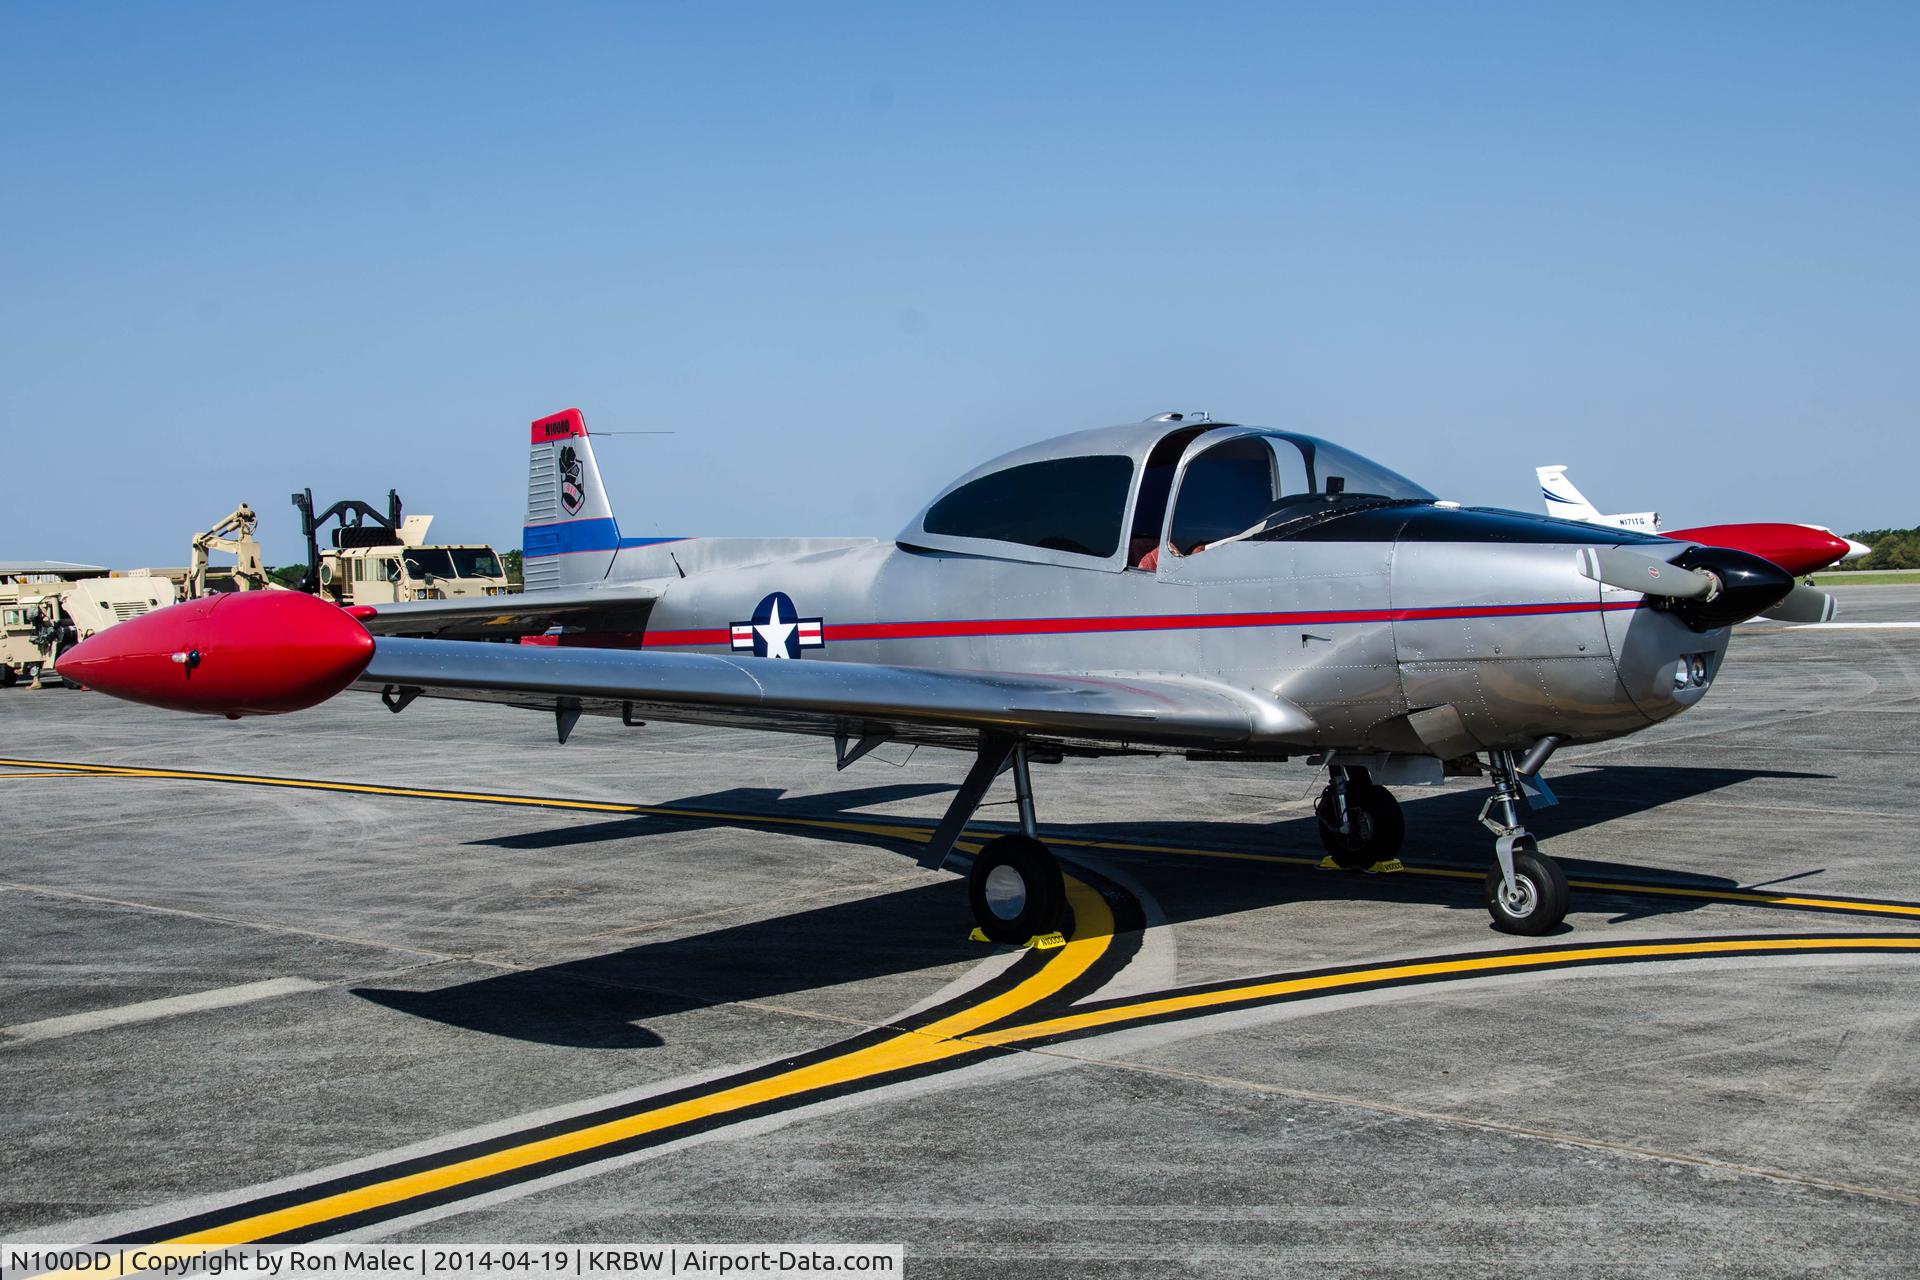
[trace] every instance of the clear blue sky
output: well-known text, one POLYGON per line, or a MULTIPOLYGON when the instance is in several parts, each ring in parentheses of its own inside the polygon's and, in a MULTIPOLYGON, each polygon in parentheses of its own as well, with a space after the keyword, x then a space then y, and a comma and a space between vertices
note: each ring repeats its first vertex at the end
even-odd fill
POLYGON ((605 441, 600 456, 626 533, 892 533, 932 490, 979 459, 1031 438, 1177 408, 1309 430, 1350 443, 1454 498, 1535 508, 1534 464, 1561 461, 1605 509, 1659 508, 1671 525, 1744 517, 1814 520, 1844 529, 1920 522, 1920 5, 922 5, 44 4, 5 0, 0 18, 0 557, 52 556, 118 565, 183 562, 187 536, 245 499, 262 512, 270 559, 297 557, 290 490, 376 499, 392 485, 445 536, 518 544, 528 420, 572 404, 597 428, 678 432, 605 441))

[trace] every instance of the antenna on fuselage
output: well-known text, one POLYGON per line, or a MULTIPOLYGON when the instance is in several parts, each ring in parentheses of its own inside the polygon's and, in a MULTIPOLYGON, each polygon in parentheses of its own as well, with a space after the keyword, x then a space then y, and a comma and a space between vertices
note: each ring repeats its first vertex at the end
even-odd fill
POLYGON ((1206 411, 1179 412, 1169 411, 1150 416, 1144 422, 1180 422, 1191 421, 1197 423, 1206 423, 1211 421, 1210 415, 1206 411))

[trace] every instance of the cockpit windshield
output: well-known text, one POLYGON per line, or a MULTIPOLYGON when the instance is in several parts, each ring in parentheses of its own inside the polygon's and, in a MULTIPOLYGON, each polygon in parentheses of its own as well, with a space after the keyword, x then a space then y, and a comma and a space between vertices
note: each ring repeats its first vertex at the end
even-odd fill
POLYGON ((1234 436, 1210 446, 1187 462, 1176 500, 1169 539, 1174 550, 1183 556, 1225 541, 1241 540, 1277 530, 1293 521, 1363 503, 1432 502, 1435 495, 1397 473, 1341 447, 1312 437, 1282 431, 1234 436))

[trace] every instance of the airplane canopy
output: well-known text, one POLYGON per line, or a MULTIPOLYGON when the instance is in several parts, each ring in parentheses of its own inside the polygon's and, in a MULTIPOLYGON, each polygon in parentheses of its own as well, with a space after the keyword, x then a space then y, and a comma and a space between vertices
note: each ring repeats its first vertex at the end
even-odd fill
POLYGON ((1208 542, 1240 532, 1266 515, 1281 501, 1363 495, 1432 502, 1434 495, 1408 479, 1343 447, 1310 436, 1250 426, 1158 420, 1062 435, 1008 452, 969 471, 942 490, 896 537, 905 546, 1118 572, 1136 562, 1145 549, 1158 545, 1176 477, 1181 488, 1174 521, 1206 534, 1189 536, 1188 542, 1208 542))

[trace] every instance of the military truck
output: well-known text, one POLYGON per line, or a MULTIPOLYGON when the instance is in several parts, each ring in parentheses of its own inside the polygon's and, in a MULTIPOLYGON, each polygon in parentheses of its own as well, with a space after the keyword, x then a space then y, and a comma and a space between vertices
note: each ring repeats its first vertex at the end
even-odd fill
POLYGON ((5 665, 0 684, 11 684, 24 677, 37 683, 52 675, 54 662, 65 649, 113 625, 176 602, 181 597, 173 581, 163 575, 139 569, 120 574, 97 566, 0 563, 0 623, 4 623, 5 665))
POLYGON ((426 542, 431 515, 402 516, 399 495, 390 490, 386 514, 359 500, 345 500, 315 514, 310 490, 292 494, 293 505, 301 512, 303 532, 308 544, 308 572, 301 588, 343 606, 388 604, 402 601, 478 597, 511 593, 506 570, 498 556, 488 544, 440 544, 426 542), (332 547, 322 550, 318 542, 319 529, 332 519, 340 522, 331 532, 332 547))
POLYGON ((106 567, 51 561, 0 561, 0 687, 9 687, 24 679, 35 679, 45 659, 33 637, 40 626, 41 600, 80 580, 110 575, 106 567))

